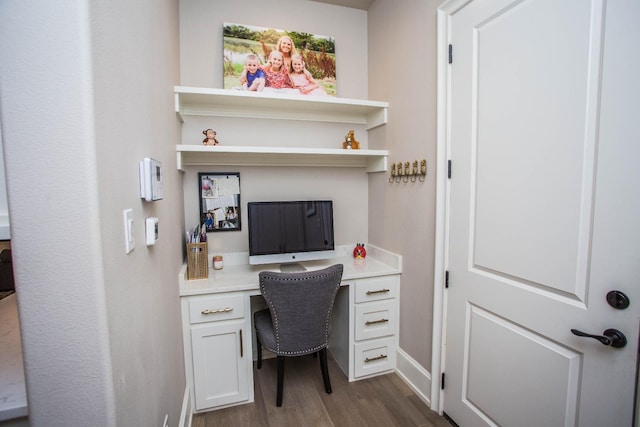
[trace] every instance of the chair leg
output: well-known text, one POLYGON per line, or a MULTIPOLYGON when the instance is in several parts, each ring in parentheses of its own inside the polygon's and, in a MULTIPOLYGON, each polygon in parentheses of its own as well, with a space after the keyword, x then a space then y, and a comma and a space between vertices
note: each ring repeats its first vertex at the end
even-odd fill
POLYGON ((281 407, 283 398, 283 389, 284 367, 284 356, 277 356, 277 407, 281 407))
POLYGON ((261 369, 262 361, 262 348, 260 340, 256 330, 256 334, 257 354, 257 369, 261 369))
POLYGON ((325 389, 327 394, 331 394, 332 392, 328 371, 327 354, 327 349, 323 348, 320 352, 320 363, 325 389))

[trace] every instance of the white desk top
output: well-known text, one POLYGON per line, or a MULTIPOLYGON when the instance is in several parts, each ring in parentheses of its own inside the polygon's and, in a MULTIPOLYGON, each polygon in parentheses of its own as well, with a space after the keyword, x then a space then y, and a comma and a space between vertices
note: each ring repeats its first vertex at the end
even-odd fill
POLYGON ((0 300, 0 422, 28 415, 22 351, 17 308, 16 293, 0 300))
MULTIPOLYGON (((214 254, 209 254, 209 277, 205 279, 191 280, 186 280, 186 263, 182 268, 179 276, 181 296, 186 296, 237 291, 251 291, 250 293, 259 294, 258 275, 260 271, 280 271, 278 264, 260 265, 248 265, 248 253, 236 253, 232 254, 224 254, 224 269, 215 271, 211 267, 211 258, 214 254)), ((367 255, 366 259, 354 259, 351 253, 353 248, 347 247, 340 247, 336 249, 337 258, 315 261, 305 261, 300 263, 309 270, 315 270, 327 267, 334 264, 344 264, 343 281, 361 278, 398 274, 402 272, 402 257, 371 245, 366 245, 367 255)))

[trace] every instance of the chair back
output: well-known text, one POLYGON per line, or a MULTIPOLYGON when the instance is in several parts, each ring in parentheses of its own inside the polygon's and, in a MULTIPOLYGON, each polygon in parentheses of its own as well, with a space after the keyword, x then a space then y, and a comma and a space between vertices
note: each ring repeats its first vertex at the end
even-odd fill
POLYGON ((260 289, 262 294, 266 301, 270 311, 276 339, 276 354, 281 355, 302 355, 316 352, 327 346, 330 327, 330 318, 335 297, 340 286, 343 270, 343 264, 337 264, 321 270, 291 273, 263 272, 259 273, 260 289))

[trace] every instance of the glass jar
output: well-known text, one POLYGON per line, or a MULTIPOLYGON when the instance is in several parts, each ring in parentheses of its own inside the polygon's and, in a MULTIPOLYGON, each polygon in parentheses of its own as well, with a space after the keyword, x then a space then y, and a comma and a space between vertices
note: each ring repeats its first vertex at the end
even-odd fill
POLYGON ((215 255, 214 257, 213 255, 213 266, 214 270, 221 270, 223 267, 223 256, 219 255, 215 255))

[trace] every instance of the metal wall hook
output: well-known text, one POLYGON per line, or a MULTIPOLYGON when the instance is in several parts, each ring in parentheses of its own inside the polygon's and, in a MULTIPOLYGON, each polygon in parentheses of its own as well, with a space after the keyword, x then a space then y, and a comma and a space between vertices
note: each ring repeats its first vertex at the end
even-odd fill
POLYGON ((413 182, 419 181, 424 182, 426 178, 427 166, 425 158, 421 160, 415 160, 411 163, 408 161, 404 162, 391 163, 391 169, 389 179, 388 178, 389 183, 397 182, 398 183, 402 182, 406 183, 410 181, 413 182))
POLYGON ((398 162, 397 167, 397 173, 395 182, 400 183, 402 179, 403 174, 402 163, 403 162, 398 162))
POLYGON ((422 159, 420 162, 420 174, 419 178, 420 182, 424 182, 426 177, 427 168, 426 159, 422 159))
POLYGON ((410 165, 408 161, 404 163, 404 171, 403 182, 405 182, 405 183, 409 181, 410 172, 409 167, 410 169, 410 165))
POLYGON ((418 172, 418 162, 419 161, 415 160, 412 165, 411 180, 411 182, 415 182, 417 178, 418 172))

